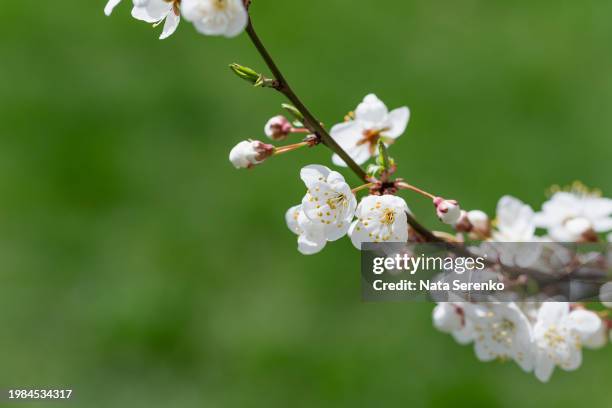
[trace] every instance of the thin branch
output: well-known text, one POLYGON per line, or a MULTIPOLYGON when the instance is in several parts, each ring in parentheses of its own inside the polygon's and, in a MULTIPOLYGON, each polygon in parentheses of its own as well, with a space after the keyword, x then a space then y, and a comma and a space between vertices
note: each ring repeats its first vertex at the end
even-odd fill
POLYGON ((358 177, 364 181, 368 181, 366 173, 330 135, 295 93, 258 36, 249 17, 249 21, 246 30, 251 40, 268 67, 278 82, 277 90, 287 97, 302 114, 305 120, 304 124, 319 138, 321 142, 338 155, 358 177))

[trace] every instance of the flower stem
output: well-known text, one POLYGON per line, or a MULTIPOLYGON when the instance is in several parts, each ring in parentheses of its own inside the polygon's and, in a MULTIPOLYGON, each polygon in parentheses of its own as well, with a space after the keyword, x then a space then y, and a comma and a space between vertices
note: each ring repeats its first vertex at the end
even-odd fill
POLYGON ((306 134, 310 133, 310 130, 306 128, 297 128, 293 127, 290 129, 290 133, 297 133, 306 134))
POLYGON ((279 147, 274 150, 274 155, 278 155, 292 151, 309 145, 311 143, 306 141, 307 142, 302 142, 294 144, 279 147))
POLYGON ((357 187, 353 189, 352 190, 353 194, 357 194, 356 193, 365 189, 368 189, 374 186, 377 183, 368 183, 361 186, 357 187))
POLYGON ((426 197, 432 199, 432 200, 436 198, 436 196, 414 186, 410 184, 403 182, 399 182, 395 184, 399 189, 410 190, 426 197))

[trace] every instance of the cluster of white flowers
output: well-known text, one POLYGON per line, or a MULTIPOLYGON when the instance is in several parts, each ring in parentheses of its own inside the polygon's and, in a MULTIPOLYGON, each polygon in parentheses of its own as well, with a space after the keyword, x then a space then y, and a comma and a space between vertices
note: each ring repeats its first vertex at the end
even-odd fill
POLYGON ((308 189, 301 204, 290 208, 286 214, 288 228, 298 235, 298 250, 302 253, 308 255, 320 252, 328 241, 335 241, 348 234, 355 246, 360 250, 362 242, 399 242, 406 241, 408 237, 408 226, 405 213, 409 211, 404 199, 390 195, 377 196, 373 195, 366 196, 358 205, 355 195, 341 174, 320 165, 310 165, 301 169, 301 177, 308 189))
POLYGON ((444 332, 451 333, 460 344, 473 343, 476 356, 480 361, 491 361, 497 359, 509 359, 514 361, 526 372, 534 372, 537 378, 545 383, 549 380, 556 366, 567 371, 576 370, 582 363, 582 347, 599 348, 607 342, 608 325, 596 313, 579 307, 573 307, 568 303, 555 302, 533 303, 489 303, 479 304, 463 302, 438 303, 433 312, 434 326, 444 332))
MULTIPOLYGON (((549 301, 510 303, 472 303, 453 299, 453 302, 439 303, 433 311, 433 326, 444 332, 451 333, 460 344, 474 343, 475 354, 479 360, 508 359, 514 360, 523 370, 534 373, 539 380, 548 382, 556 366, 567 371, 576 370, 582 363, 582 347, 595 348, 603 347, 612 337, 610 322, 601 315, 587 309, 581 304, 549 301)), ((536 212, 529 206, 514 197, 506 196, 498 202, 495 229, 490 228, 492 223, 482 211, 464 213, 457 225, 457 231, 473 233, 475 237, 492 242, 557 242, 564 243, 597 241, 599 234, 612 230, 612 200, 587 191, 584 187, 574 185, 570 190, 556 192, 543 206, 541 212, 536 212), (540 236, 536 235, 537 228, 546 228, 546 233, 540 236)), ((604 306, 612 307, 612 282, 601 286, 600 299, 604 306)), ((539 253, 529 263, 536 264, 539 253)), ((510 262, 502 257, 501 262, 510 262)))
MULTIPOLYGON (((132 15, 135 19, 156 25, 164 23, 164 25, 160 39, 165 39, 174 33, 178 27, 182 15, 186 20, 194 24, 196 30, 205 35, 235 37, 244 31, 248 21, 248 14, 242 0, 133 0, 132 15)), ((121 0, 109 0, 104 10, 106 15, 110 15, 121 0)))

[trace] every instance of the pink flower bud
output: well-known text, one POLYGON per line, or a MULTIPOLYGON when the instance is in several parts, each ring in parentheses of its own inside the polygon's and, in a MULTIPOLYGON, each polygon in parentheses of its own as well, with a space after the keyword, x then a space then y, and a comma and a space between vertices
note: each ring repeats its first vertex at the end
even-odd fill
POLYGON ((456 200, 447 200, 440 197, 436 197, 433 202, 436 207, 437 217, 443 222, 447 224, 452 225, 456 224, 459 220, 461 216, 461 209, 456 200))
POLYGON ((286 138, 290 133, 292 129, 292 126, 288 119, 281 115, 272 118, 267 122, 264 129, 266 136, 275 141, 282 140, 286 138))
POLYGON ((250 168, 262 162, 273 154, 276 148, 272 145, 263 143, 264 142, 249 140, 238 143, 231 151, 229 157, 230 161, 237 169, 244 168, 250 168))

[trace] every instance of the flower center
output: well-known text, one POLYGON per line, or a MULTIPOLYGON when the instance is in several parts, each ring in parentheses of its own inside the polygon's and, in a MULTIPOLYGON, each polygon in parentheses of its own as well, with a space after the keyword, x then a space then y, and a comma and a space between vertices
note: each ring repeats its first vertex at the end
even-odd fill
POLYGON ((515 324, 511 321, 507 319, 504 319, 499 322, 493 324, 493 332, 492 339, 498 343, 502 343, 511 344, 513 335, 515 331, 515 324))
POLYGON ((327 205, 333 210, 336 210, 338 207, 343 206, 345 207, 348 203, 344 194, 340 194, 336 196, 331 198, 330 198, 326 201, 327 205))
POLYGON ((227 0, 214 0, 214 5, 217 10, 222 11, 226 9, 227 5, 227 0))
MULTIPOLYGON (((382 136, 382 133, 389 130, 389 128, 383 128, 381 129, 368 129, 363 131, 362 135, 363 137, 357 143, 358 146, 366 144, 370 146, 369 147, 371 154, 374 154, 378 143, 382 136)), ((386 144, 388 142, 385 140, 386 144)))
POLYGON ((390 226, 394 224, 395 218, 395 212, 392 210, 388 208, 387 207, 384 211, 380 221, 382 223, 381 224, 390 226))
POLYGON ((544 338, 546 341, 549 347, 554 348, 561 344, 565 341, 564 337, 560 334, 555 326, 550 326, 544 334, 544 338))

